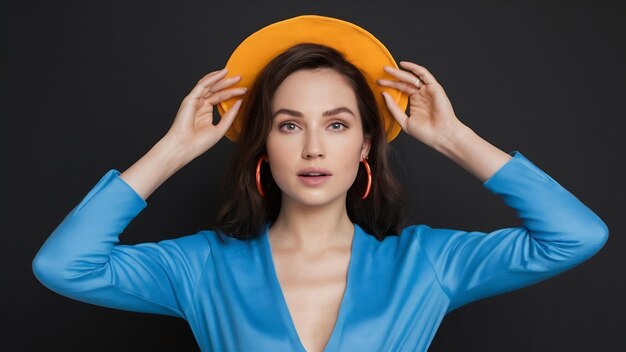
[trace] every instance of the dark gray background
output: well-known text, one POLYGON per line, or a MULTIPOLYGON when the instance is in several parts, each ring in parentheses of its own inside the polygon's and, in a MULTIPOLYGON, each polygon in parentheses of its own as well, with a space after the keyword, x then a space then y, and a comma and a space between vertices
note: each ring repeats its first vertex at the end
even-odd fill
MULTIPOLYGON (((607 223, 610 231, 608 243, 596 256, 572 270, 532 286, 464 306, 446 316, 431 346, 430 351, 625 351, 625 266, 623 161, 625 116, 626 7, 619 1, 565 2, 560 6, 543 3, 487 1, 457 2, 390 1, 364 2, 296 1, 214 1, 192 2, 133 1, 115 2, 56 1, 47 3, 15 2, 1 4, 1 69, 3 222, 2 245, 2 350, 62 349, 67 350, 194 350, 198 347, 185 321, 176 318, 111 310, 73 301, 50 292, 35 279, 30 267, 33 256, 53 229, 111 167, 123 171, 143 155, 169 128, 182 99, 203 75, 223 67, 232 51, 246 36, 272 22, 307 13, 338 17, 359 25, 378 37, 397 59, 417 62, 430 70, 446 90, 458 117, 481 136, 506 152, 518 150, 585 203, 607 223)), ((403 133, 393 143, 393 167, 411 196, 410 222, 484 231, 521 224, 515 213, 468 172, 420 142, 403 133)), ((234 145, 225 139, 177 173, 148 199, 148 206, 122 234, 122 243, 135 243, 176 237, 210 227, 217 207, 215 200, 222 169, 234 145)))

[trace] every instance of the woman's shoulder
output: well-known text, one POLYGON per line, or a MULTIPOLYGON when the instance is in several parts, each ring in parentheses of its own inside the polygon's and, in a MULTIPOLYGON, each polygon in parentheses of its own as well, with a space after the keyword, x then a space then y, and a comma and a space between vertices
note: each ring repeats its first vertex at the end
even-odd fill
POLYGON ((426 246, 432 242, 436 242, 457 234, 466 232, 465 231, 453 228, 437 227, 421 223, 419 224, 410 225, 403 228, 399 236, 409 242, 411 241, 415 241, 419 242, 421 246, 426 246))
POLYGON ((203 229, 192 235, 186 240, 190 243, 194 243, 198 244, 205 243, 214 251, 228 251, 259 246, 262 240, 263 233, 260 233, 256 236, 245 239, 241 239, 222 232, 215 229, 203 229))
POLYGON ((405 252, 416 253, 421 251, 422 249, 431 251, 444 245, 452 238, 459 236, 463 231, 451 228, 439 227, 435 227, 427 224, 420 223, 403 226, 396 235, 387 236, 381 241, 376 240, 374 236, 367 236, 369 242, 375 247, 386 247, 405 252))
MULTIPOLYGON (((419 223, 421 224, 413 224, 402 227, 397 234, 387 236, 383 239, 392 239, 413 238, 427 232, 439 230, 428 225, 419 223)), ((364 233, 369 234, 360 227, 359 226, 364 233)))
POLYGON ((419 242, 421 237, 425 234, 439 230, 431 227, 425 224, 412 224, 401 228, 398 232, 392 235, 385 236, 381 241, 377 240, 375 236, 369 233, 361 227, 359 226, 360 231, 365 234, 366 242, 370 242, 374 245, 385 246, 410 246, 415 242, 419 242))

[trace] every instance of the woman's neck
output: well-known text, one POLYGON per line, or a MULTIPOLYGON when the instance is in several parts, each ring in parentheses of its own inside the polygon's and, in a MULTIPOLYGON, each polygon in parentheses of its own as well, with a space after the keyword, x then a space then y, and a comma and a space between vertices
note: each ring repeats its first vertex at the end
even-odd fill
POLYGON ((354 231, 354 225, 348 216, 344 198, 322 206, 310 206, 283 199, 279 215, 270 228, 269 235, 275 243, 283 249, 288 249, 296 251, 305 251, 318 252, 323 251, 330 247, 341 246, 350 246, 354 231))

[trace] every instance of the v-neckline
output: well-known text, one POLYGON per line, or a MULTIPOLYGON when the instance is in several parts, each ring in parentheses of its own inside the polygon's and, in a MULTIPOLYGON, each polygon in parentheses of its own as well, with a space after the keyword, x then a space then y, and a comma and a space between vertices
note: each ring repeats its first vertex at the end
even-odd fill
MULTIPOLYGON (((266 222, 265 229, 263 236, 265 246, 266 258, 270 270, 271 282, 283 320, 287 326, 290 338, 298 347, 302 352, 306 352, 298 334, 294 321, 286 301, 286 299, 279 281, 277 274, 271 249, 271 244, 269 238, 269 228, 272 222, 266 222)), ((359 252, 356 247, 360 228, 355 222, 354 227, 350 258, 347 271, 346 286, 340 304, 337 317, 330 336, 324 349, 324 351, 331 349, 337 349, 336 343, 342 331, 345 320, 347 306, 349 303, 353 277, 353 273, 355 264, 355 253, 359 252)))

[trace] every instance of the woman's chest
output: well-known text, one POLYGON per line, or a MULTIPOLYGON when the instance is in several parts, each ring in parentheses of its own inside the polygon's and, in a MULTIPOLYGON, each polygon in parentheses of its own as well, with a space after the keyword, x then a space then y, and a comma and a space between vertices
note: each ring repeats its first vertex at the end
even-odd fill
POLYGON ((427 258, 417 247, 393 243, 384 247, 374 243, 356 240, 351 257, 347 252, 342 256, 330 256, 314 261, 289 258, 278 251, 272 253, 268 245, 233 248, 215 248, 209 258, 193 299, 189 322, 202 349, 319 351, 325 347, 329 350, 390 350, 407 348, 424 351, 446 311, 448 299, 440 287, 427 258))
POLYGON ((345 293, 350 256, 349 249, 345 251, 334 253, 312 260, 303 259, 296 256, 276 254, 274 258, 276 275, 291 319, 300 341, 307 351, 323 351, 329 340, 337 321, 340 307, 345 293))

